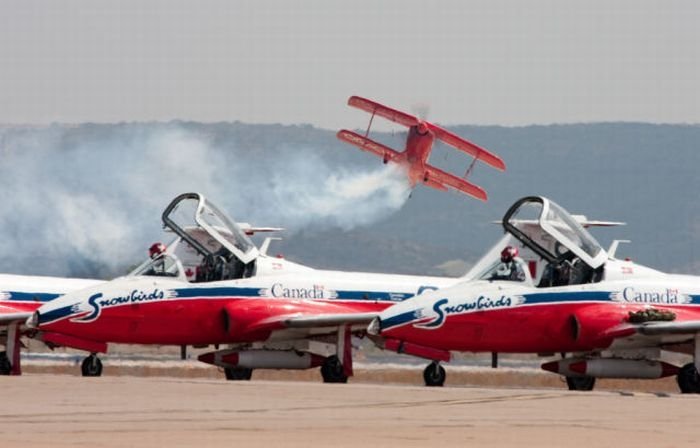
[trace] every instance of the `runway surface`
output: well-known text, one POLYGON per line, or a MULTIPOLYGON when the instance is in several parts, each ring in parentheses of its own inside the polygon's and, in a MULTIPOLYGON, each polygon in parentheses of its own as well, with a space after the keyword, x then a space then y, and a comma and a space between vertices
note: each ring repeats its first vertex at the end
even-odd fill
POLYGON ((697 414, 700 409, 700 396, 622 392, 571 392, 560 389, 495 389, 458 387, 430 388, 400 385, 347 384, 332 385, 309 382, 264 381, 236 382, 207 379, 116 377, 86 378, 64 375, 26 375, 22 377, 0 377, 3 408, 0 417, 0 445, 4 447, 115 447, 138 446, 176 447, 244 446, 248 447, 377 446, 425 447, 430 446, 537 446, 596 447, 600 446, 633 447, 647 446, 668 447, 696 445, 700 437, 697 414))

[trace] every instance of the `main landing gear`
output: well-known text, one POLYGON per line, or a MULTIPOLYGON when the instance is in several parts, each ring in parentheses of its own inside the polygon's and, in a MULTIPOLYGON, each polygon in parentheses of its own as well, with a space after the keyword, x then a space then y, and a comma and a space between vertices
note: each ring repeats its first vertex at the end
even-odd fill
POLYGON ((569 390, 576 391, 592 391, 595 385, 596 378, 588 376, 566 376, 566 382, 569 390))
POLYGON ((1 351, 3 352, 0 352, 0 375, 10 375, 12 370, 12 366, 8 357, 5 351, 1 351))
POLYGON ((81 372, 83 377, 97 377, 101 376, 103 368, 101 361, 95 353, 93 353, 84 359, 81 365, 81 372))
POLYGON ((694 363, 690 363, 683 366, 677 373, 677 383, 680 389, 681 393, 700 393, 700 376, 694 363))
POLYGON ((246 381, 251 379, 253 370, 252 368, 245 368, 240 367, 236 368, 224 368, 225 376, 227 380, 236 381, 246 381))
POLYGON ((321 372, 324 383, 347 383, 348 377, 345 373, 344 367, 338 356, 334 355, 326 358, 321 366, 321 372))
POLYGON ((348 377, 353 375, 351 336, 351 329, 349 325, 338 327, 336 345, 336 354, 326 357, 321 365, 321 373, 324 383, 347 383, 348 377))
POLYGON ((438 362, 434 361, 424 369, 423 376, 426 386, 431 387, 443 387, 446 377, 446 371, 438 362))

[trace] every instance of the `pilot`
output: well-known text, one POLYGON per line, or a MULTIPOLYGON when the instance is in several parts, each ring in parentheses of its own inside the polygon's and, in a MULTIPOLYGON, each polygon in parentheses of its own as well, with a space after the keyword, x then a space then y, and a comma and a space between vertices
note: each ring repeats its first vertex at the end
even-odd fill
POLYGON ((162 255, 166 251, 166 247, 163 243, 159 242, 155 242, 157 243, 152 244, 149 249, 149 255, 151 259, 155 259, 162 255))
POLYGON ((149 256, 153 261, 150 269, 143 275, 166 275, 165 268, 165 264, 164 255, 166 251, 166 246, 160 242, 156 242, 149 247, 149 256))
POLYGON ((517 281, 521 282, 525 280, 526 276, 523 270, 521 261, 518 257, 519 252, 517 248, 509 245, 505 247, 501 253, 501 262, 492 276, 489 280, 502 280, 517 281))

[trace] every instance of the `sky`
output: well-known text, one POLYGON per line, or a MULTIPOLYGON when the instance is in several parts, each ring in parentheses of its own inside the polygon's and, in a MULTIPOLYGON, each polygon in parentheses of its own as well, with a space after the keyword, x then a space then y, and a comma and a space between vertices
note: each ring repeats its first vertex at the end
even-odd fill
POLYGON ((0 0, 0 123, 15 124, 190 120, 207 122, 240 121, 251 123, 306 123, 329 129, 364 126, 367 116, 344 105, 349 95, 358 94, 445 124, 495 124, 513 126, 534 124, 613 121, 636 121, 662 123, 700 123, 700 1, 451 0, 438 2, 354 0, 350 2, 326 1, 220 1, 68 0, 64 1, 0 0))

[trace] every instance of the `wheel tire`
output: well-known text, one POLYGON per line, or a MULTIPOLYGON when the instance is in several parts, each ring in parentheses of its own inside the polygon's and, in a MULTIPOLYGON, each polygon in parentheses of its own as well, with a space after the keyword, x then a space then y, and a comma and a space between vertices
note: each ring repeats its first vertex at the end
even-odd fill
POLYGON ((252 368, 224 368, 224 371, 226 379, 232 381, 246 381, 251 379, 253 370, 252 368))
POLYGON ((101 360, 95 355, 90 355, 84 359, 81 365, 81 372, 83 377, 97 377, 101 376, 103 368, 101 360))
POLYGON ((325 359, 321 367, 321 372, 323 379, 324 383, 347 383, 348 379, 344 372, 344 368, 342 364, 337 356, 333 355, 325 359))
POLYGON ((678 371, 676 379, 681 392, 685 394, 690 393, 700 393, 700 376, 693 362, 685 365, 678 371))
POLYGON ((12 370, 12 366, 10 361, 5 351, 1 352, 0 353, 0 375, 10 375, 10 374, 12 370))
POLYGON ((578 377, 566 376, 566 382, 569 390, 576 391, 592 391, 594 388, 596 379, 595 377, 585 376, 578 377))
POLYGON ((441 387, 444 385, 446 377, 446 371, 438 362, 433 362, 424 369, 423 375, 424 381, 426 386, 431 387, 441 387))

